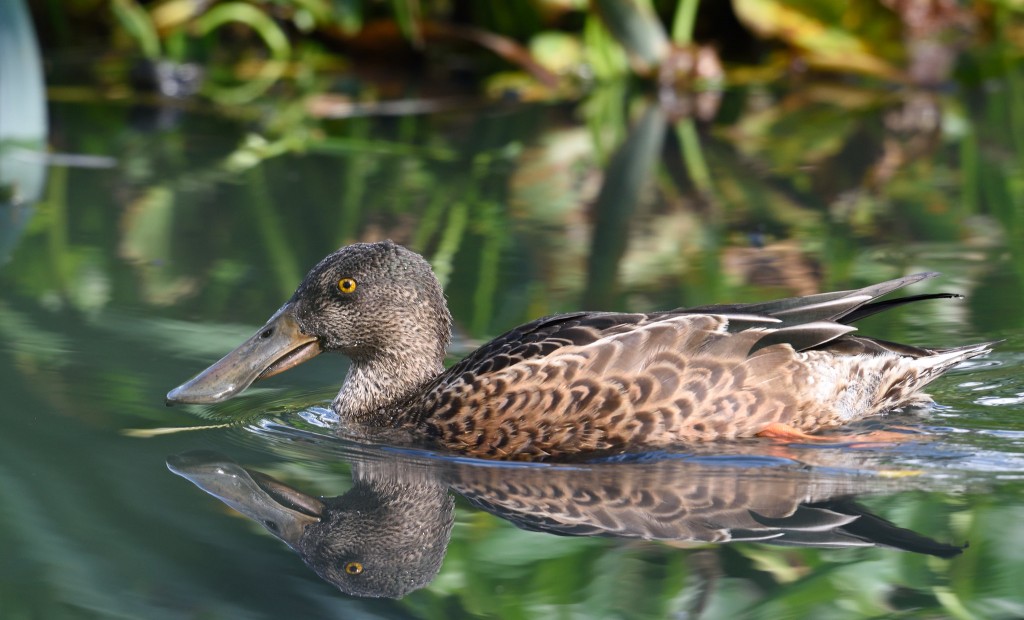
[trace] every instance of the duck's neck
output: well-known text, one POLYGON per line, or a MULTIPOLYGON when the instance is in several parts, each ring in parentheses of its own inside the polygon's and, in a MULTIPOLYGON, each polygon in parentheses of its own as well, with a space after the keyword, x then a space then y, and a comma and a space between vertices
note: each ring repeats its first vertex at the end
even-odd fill
POLYGON ((374 427, 398 427, 405 422, 403 409, 400 405, 444 370, 444 342, 440 346, 417 350, 406 348, 399 350, 378 350, 371 356, 363 358, 353 358, 344 383, 331 406, 344 421, 374 427))

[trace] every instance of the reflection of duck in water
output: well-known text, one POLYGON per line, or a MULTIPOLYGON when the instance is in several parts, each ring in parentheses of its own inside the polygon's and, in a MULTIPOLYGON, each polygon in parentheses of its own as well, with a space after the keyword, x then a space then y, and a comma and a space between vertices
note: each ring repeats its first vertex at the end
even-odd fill
POLYGON ((757 541, 780 545, 828 547, 884 546, 946 558, 961 554, 961 547, 940 543, 875 516, 851 499, 858 492, 877 491, 882 481, 871 476, 825 475, 803 468, 750 468, 673 460, 648 463, 583 465, 563 468, 527 467, 510 470, 467 463, 412 463, 371 460, 353 463, 354 486, 341 497, 313 498, 263 474, 246 469, 215 452, 192 452, 168 458, 168 468, 262 525, 293 548, 323 578, 350 595, 399 597, 428 584, 438 573, 451 534, 454 508, 446 489, 451 488, 478 507, 525 529, 564 535, 597 536, 700 542, 757 541))
POLYGON ((341 351, 353 361, 333 406, 343 421, 371 427, 407 427, 453 450, 483 457, 527 460, 630 448, 666 446, 682 442, 768 435, 794 437, 929 399, 918 390, 958 362, 989 351, 991 342, 947 349, 926 349, 854 335, 850 323, 906 302, 954 295, 924 295, 880 302, 876 298, 935 274, 918 274, 859 289, 755 304, 711 306, 646 314, 579 312, 541 318, 497 337, 446 371, 443 366, 452 323, 442 290, 428 263, 415 253, 390 242, 348 245, 327 257, 311 270, 291 298, 256 335, 198 376, 167 394, 168 402, 214 403, 239 393, 256 380, 277 374, 325 350, 341 351))

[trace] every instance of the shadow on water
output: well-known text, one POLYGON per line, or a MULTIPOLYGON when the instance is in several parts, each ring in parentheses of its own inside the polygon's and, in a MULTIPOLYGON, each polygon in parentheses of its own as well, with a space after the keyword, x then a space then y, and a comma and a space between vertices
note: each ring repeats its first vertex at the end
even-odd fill
POLYGON ((878 546, 946 558, 962 554, 963 546, 944 543, 881 518, 855 501, 858 495, 891 495, 923 484, 882 471, 863 468, 856 452, 828 450, 801 453, 780 447, 772 457, 759 453, 765 448, 739 450, 729 457, 663 453, 654 458, 637 457, 634 462, 551 465, 500 463, 344 442, 279 428, 275 431, 294 441, 313 441, 344 457, 351 467, 352 487, 339 497, 314 497, 258 471, 240 466, 225 455, 209 451, 188 452, 168 457, 167 468, 256 522, 289 545, 317 574, 349 595, 399 598, 430 583, 440 570, 455 519, 449 489, 476 507, 526 530, 566 536, 596 536, 691 543, 761 542, 774 545, 839 549, 878 546))

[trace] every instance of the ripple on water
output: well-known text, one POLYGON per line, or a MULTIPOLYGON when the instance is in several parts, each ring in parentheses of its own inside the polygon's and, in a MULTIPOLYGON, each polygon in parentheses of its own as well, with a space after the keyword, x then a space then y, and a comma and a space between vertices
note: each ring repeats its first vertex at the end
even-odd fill
POLYGON ((332 463, 388 460, 412 468, 447 466, 459 464, 513 469, 527 467, 577 468, 595 465, 627 465, 673 460, 701 463, 710 467, 742 468, 747 470, 801 467, 824 473, 867 475, 885 478, 914 478, 915 484, 933 487, 937 485, 947 491, 959 488, 967 480, 1016 478, 1024 475, 1024 453, 1018 452, 1024 444, 1024 431, 989 430, 979 431, 950 426, 923 426, 919 416, 896 416, 896 430, 906 425, 905 417, 915 420, 919 433, 907 433, 907 441, 896 443, 782 444, 761 439, 683 447, 677 450, 663 450, 603 457, 588 463, 525 463, 489 461, 442 452, 415 442, 415 438, 371 437, 352 434, 340 427, 337 415, 325 406, 311 406, 303 409, 277 412, 260 417, 226 431, 233 441, 251 449, 271 452, 290 461, 315 463, 328 468, 332 463))
POLYGON ((979 398, 974 401, 977 404, 984 406, 1011 406, 1024 404, 1024 393, 1018 393, 1012 396, 987 396, 979 398))

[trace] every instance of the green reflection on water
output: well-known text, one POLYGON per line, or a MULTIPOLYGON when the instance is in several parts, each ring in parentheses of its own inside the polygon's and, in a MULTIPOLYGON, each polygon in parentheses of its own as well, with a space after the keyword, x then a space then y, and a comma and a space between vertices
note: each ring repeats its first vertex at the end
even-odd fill
MULTIPOLYGON (((384 121, 366 118, 324 123, 298 117, 254 142, 251 125, 203 114, 181 116, 169 127, 140 126, 139 112, 113 103, 53 103, 63 151, 118 157, 116 169, 50 168, 46 193, 0 274, 0 381, 5 425, 0 437, 0 543, 0 614, 4 617, 347 617, 357 616, 658 617, 700 609, 705 617, 1020 617, 1024 611, 1018 580, 1024 566, 1021 392, 1024 158, 1019 127, 1024 107, 1020 65, 983 49, 969 61, 1001 77, 1000 88, 964 88, 948 92, 892 93, 822 85, 779 94, 751 89, 726 94, 721 120, 711 125, 672 124, 642 97, 617 84, 567 114, 560 106, 521 106, 384 121), (325 401, 342 375, 341 363, 322 360, 266 384, 269 391, 241 406, 206 412, 163 408, 162 394, 246 335, 288 296, 305 268, 342 243, 386 237, 408 244, 434 261, 465 341, 479 340, 540 315, 581 306, 642 310, 789 294, 867 283, 922 268, 949 274, 927 286, 969 293, 969 299, 864 322, 863 331, 888 339, 940 345, 1007 337, 995 358, 1002 366, 957 372, 933 391, 945 408, 915 423, 947 427, 955 457, 912 452, 891 458, 950 474, 949 488, 868 501, 882 516, 941 540, 970 540, 968 552, 951 562, 880 550, 781 550, 750 546, 679 549, 660 544, 561 538, 523 531, 464 506, 439 580, 397 604, 345 599, 317 580, 288 552, 163 470, 165 455, 202 444, 238 442, 214 430, 140 441, 120 434, 125 428, 199 424, 197 416, 325 401)), ((294 478, 338 491, 333 466, 293 457, 285 466, 294 478)), ((243 442, 250 460, 268 459, 269 447, 243 442)))

